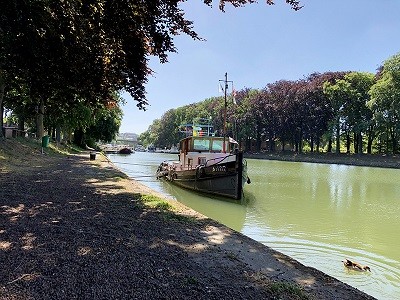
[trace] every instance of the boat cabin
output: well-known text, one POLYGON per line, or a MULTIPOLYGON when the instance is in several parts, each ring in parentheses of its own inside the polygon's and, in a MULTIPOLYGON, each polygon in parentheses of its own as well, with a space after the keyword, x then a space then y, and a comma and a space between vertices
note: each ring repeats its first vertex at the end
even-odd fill
MULTIPOLYGON (((224 137, 188 137, 180 141, 180 147, 181 151, 186 153, 191 152, 199 152, 199 153, 203 152, 220 153, 224 152, 224 137)), ((230 152, 230 143, 227 137, 225 140, 225 152, 230 152)))
POLYGON ((203 136, 205 137, 195 136, 196 137, 191 136, 181 140, 180 144, 180 148, 179 161, 181 169, 190 169, 194 168, 199 165, 205 165, 216 164, 224 159, 225 162, 230 160, 229 156, 232 149, 234 149, 233 144, 229 143, 229 138, 225 138, 225 152, 224 149, 224 137, 215 137, 203 136))

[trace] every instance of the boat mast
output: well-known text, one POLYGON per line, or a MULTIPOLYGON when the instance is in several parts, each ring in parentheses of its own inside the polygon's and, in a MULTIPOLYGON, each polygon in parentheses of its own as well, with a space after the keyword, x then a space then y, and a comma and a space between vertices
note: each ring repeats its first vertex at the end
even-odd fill
POLYGON ((228 76, 226 71, 225 75, 225 79, 223 80, 219 80, 220 82, 223 81, 224 83, 224 115, 223 134, 223 153, 226 153, 226 127, 227 109, 227 97, 228 83, 231 82, 233 85, 233 81, 229 81, 228 80, 228 76))
POLYGON ((224 97, 224 116, 223 133, 224 138, 223 143, 223 153, 226 153, 226 125, 227 107, 227 91, 228 87, 227 78, 227 71, 225 74, 224 97))

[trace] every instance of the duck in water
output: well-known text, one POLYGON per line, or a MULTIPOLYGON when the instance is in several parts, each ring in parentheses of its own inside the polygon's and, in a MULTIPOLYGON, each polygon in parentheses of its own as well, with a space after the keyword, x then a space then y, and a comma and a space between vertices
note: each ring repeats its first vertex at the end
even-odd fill
POLYGON ((359 264, 359 263, 352 261, 348 259, 344 259, 346 260, 342 261, 345 267, 352 270, 364 272, 364 271, 368 271, 371 272, 370 268, 368 266, 359 264))

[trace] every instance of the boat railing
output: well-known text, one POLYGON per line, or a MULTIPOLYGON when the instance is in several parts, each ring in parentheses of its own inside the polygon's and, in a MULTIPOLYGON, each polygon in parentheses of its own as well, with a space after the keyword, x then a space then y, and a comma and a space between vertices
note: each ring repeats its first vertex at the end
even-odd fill
POLYGON ((218 157, 210 159, 207 160, 205 166, 212 166, 222 162, 225 160, 230 157, 234 156, 236 155, 230 154, 229 155, 221 157, 218 157), (216 161, 210 165, 209 162, 212 161, 216 161))
POLYGON ((170 159, 172 160, 165 160, 161 163, 166 164, 170 164, 177 165, 181 164, 181 162, 176 160, 170 159))

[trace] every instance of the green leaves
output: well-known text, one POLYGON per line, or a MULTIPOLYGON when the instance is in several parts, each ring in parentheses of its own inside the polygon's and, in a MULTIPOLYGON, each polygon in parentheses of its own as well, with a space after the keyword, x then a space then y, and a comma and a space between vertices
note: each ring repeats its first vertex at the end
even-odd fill
MULTIPOLYGON (((8 83, 16 76, 22 77, 29 87, 32 98, 47 98, 56 93, 74 94, 88 103, 103 101, 114 91, 125 90, 136 100, 139 109, 144 109, 147 104, 145 86, 148 76, 151 72, 148 66, 148 56, 157 56, 163 64, 167 62, 169 53, 177 51, 172 37, 181 34, 186 34, 196 40, 201 39, 194 30, 193 21, 187 20, 178 0, 155 0, 123 1, 97 0, 78 1, 62 0, 35 0, 27 1, 12 0, 3 2, 0 13, 0 70, 6 70, 8 83)), ((252 0, 219 0, 221 11, 228 2, 235 7, 257 2, 252 0)), ((300 8, 299 1, 285 0, 295 10, 300 8)), ((62 100, 68 102, 71 97, 62 96, 62 100)), ((211 5, 212 1, 204 0, 205 5, 211 5)), ((268 0, 269 5, 274 1, 268 0)))
POLYGON ((380 130, 380 134, 383 139, 390 139, 393 153, 396 153, 399 142, 400 132, 400 62, 400 53, 391 57, 384 62, 383 69, 378 80, 375 85, 374 84, 369 92, 371 99, 368 103, 368 105, 373 112, 377 125, 380 130))

